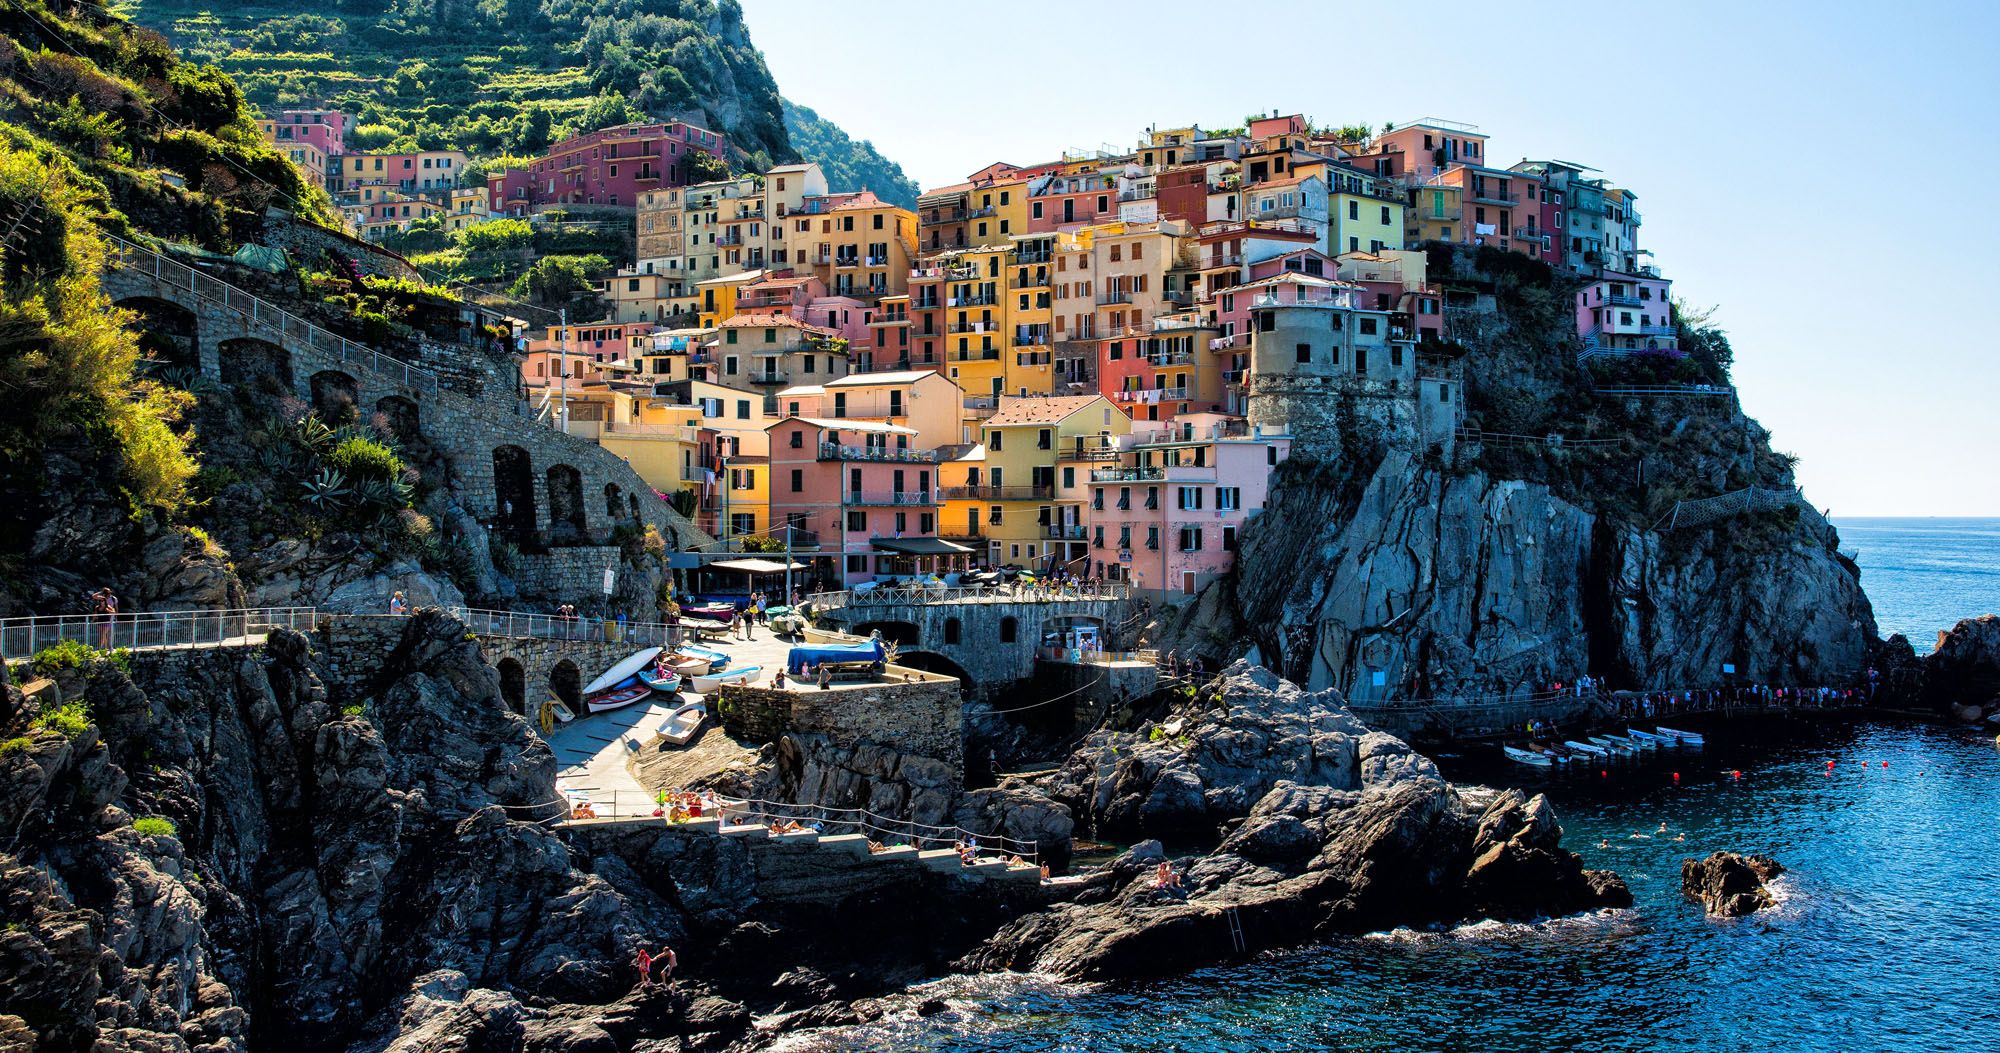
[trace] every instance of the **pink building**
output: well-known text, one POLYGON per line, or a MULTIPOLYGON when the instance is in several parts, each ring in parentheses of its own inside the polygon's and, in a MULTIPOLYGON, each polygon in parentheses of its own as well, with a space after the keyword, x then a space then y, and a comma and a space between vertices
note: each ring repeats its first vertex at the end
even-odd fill
POLYGON ((1607 271, 1577 293, 1576 313, 1578 330, 1587 353, 1610 354, 1657 353, 1681 356, 1671 309, 1671 281, 1657 276, 1625 274, 1607 271))
POLYGON ((289 109, 280 112, 276 119, 258 121, 268 140, 280 146, 296 142, 310 144, 329 157, 343 154, 345 132, 350 121, 349 116, 339 111, 318 109, 289 109))
POLYGON ((607 364, 631 360, 633 355, 652 350, 649 336, 657 326, 651 322, 607 323, 585 325, 548 327, 542 335, 524 341, 523 382, 530 387, 539 387, 561 376, 559 365, 562 350, 566 345, 571 378, 604 379, 607 364))
POLYGON ((1241 530, 1266 505, 1271 469, 1290 454, 1290 436, 1254 433, 1241 418, 1208 413, 1184 414, 1163 434, 1135 442, 1121 466, 1093 469, 1090 479, 1090 499, 1085 512, 1094 571, 1164 597, 1188 598, 1232 568, 1241 530))
POLYGON ((1485 165, 1488 161, 1486 145, 1489 138, 1473 125, 1433 118, 1425 119, 1384 132, 1369 143, 1368 152, 1349 161, 1354 167, 1383 176, 1399 177, 1409 182, 1421 183, 1430 180, 1456 164, 1485 165))
POLYGON ((871 580, 875 574, 917 573, 963 562, 970 550, 937 538, 940 508, 936 450, 916 448, 917 430, 884 422, 788 417, 769 427, 771 456, 770 513, 774 524, 791 523, 817 545, 826 575, 844 585, 871 580))
POLYGON ((635 123, 601 130, 560 142, 526 168, 491 174, 488 178, 489 206, 497 214, 524 215, 548 204, 579 204, 635 207, 643 192, 690 183, 687 161, 695 152, 727 157, 727 136, 680 121, 658 123, 635 123))

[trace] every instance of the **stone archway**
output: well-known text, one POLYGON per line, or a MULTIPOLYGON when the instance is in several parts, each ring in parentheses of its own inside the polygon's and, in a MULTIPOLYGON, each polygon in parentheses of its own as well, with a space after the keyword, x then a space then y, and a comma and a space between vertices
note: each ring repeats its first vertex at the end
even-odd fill
POLYGON ((496 523, 502 533, 517 545, 531 544, 537 536, 538 526, 536 490, 532 463, 528 452, 519 446, 505 445, 493 449, 493 465, 496 523))
POLYGON ((919 629, 915 624, 907 621, 871 621, 858 624, 852 631, 854 634, 866 637, 879 630, 883 640, 902 646, 911 646, 918 642, 919 629))
POLYGON ((898 649, 895 664, 907 668, 950 676, 960 680, 963 690, 971 690, 973 679, 970 673, 952 658, 934 651, 898 649))
POLYGON ((563 702, 579 717, 584 715, 581 707, 582 699, 581 689, 583 683, 579 669, 573 661, 566 658, 559 661, 551 671, 548 684, 550 691, 563 702))
POLYGON ((502 699, 510 711, 527 716, 526 681, 526 671, 521 662, 512 657, 503 657, 495 664, 499 674, 502 699))
POLYGON ((335 427, 356 422, 359 418, 359 383, 352 375, 336 370, 325 370, 313 374, 309 379, 311 402, 321 420, 335 427))
POLYGON ((575 467, 563 464, 549 466, 545 473, 547 490, 549 535, 551 541, 559 543, 582 543, 588 539, 588 530, 583 495, 581 474, 575 467))
POLYGON ((401 443, 408 445, 421 440, 421 421, 419 408, 415 402, 407 398, 392 395, 378 399, 375 411, 381 415, 389 432, 401 443))
POLYGON ((218 347, 222 380, 227 384, 261 390, 268 394, 284 396, 291 395, 294 389, 291 356, 282 346, 256 338, 239 338, 223 341, 218 347))
POLYGON ((607 483, 604 488, 605 505, 607 518, 614 520, 622 518, 624 514, 621 499, 623 495, 621 489, 614 483, 607 483))
POLYGON ((140 296, 117 301, 116 306, 139 315, 133 327, 137 333, 142 355, 161 369, 185 369, 200 370, 199 319, 193 311, 179 303, 154 297, 140 296))

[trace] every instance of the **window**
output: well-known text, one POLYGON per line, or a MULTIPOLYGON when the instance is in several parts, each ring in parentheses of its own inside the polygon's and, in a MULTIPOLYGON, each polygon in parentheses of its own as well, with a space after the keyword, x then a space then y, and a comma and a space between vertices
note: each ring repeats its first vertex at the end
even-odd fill
POLYGON ((1016 618, 1008 615, 1001 620, 999 628, 999 638, 1001 643, 1016 643, 1018 632, 1018 623, 1016 618))
POLYGON ((1145 547, 1150 550, 1158 550, 1160 546, 1160 531, 1158 525, 1152 525, 1147 527, 1147 535, 1145 547))
POLYGON ((1052 449, 1052 429, 1043 428, 1038 430, 1037 441, 1037 450, 1047 450, 1052 449))
POLYGON ((798 493, 803 491, 803 471, 799 469, 794 469, 790 471, 790 491, 794 493, 798 493))
POLYGON ((990 449, 997 452, 1002 450, 1002 432, 995 430, 989 433, 989 440, 988 445, 990 449))
POLYGON ((999 505, 992 505, 989 509, 989 524, 996 526, 1003 525, 1003 508, 999 505))
POLYGON ((1295 347, 1296 361, 1300 364, 1308 364, 1311 360, 1311 345, 1308 343, 1298 343, 1295 347))
POLYGON ((1368 349, 1364 347, 1355 347, 1354 372, 1358 375, 1365 375, 1367 371, 1368 349))
POLYGON ((751 418, 751 404, 749 400, 737 400, 736 405, 736 415, 738 419, 747 420, 751 418))
POLYGON ((1180 528, 1180 550, 1184 552, 1199 551, 1203 548, 1202 527, 1184 526, 1180 528))
POLYGON ((1224 526, 1222 532, 1222 550, 1226 552, 1233 552, 1237 550, 1236 535, 1236 528, 1232 526, 1224 526))
POLYGON ((1378 319, 1370 317, 1364 317, 1359 320, 1359 332, 1363 335, 1377 335, 1378 331, 1378 319))
POLYGON ((1358 202, 1349 200, 1348 205, 1348 218, 1351 220, 1358 220, 1358 202))
POLYGON ((1178 508, 1185 511, 1190 510, 1200 510, 1203 505, 1203 492, 1201 487, 1186 486, 1178 488, 1178 508))
POLYGON ((1380 208, 1380 223, 1384 225, 1392 223, 1390 207, 1385 205, 1380 208))
POLYGON ((797 449, 803 448, 803 443, 804 431, 797 429, 793 429, 789 435, 789 444, 790 448, 797 449))
POLYGON ((1222 487, 1218 486, 1216 492, 1216 510, 1221 511, 1235 511, 1240 509, 1241 500, 1240 495, 1240 487, 1222 487))
POLYGON ((735 490, 750 490, 755 489, 755 469, 736 469, 732 468, 730 472, 731 478, 731 488, 735 490))
POLYGON ((949 618, 944 621, 943 632, 943 642, 947 645, 954 645, 960 642, 961 625, 958 618, 949 618))
POLYGON ((849 511, 846 515, 846 531, 858 533, 865 532, 867 528, 866 515, 863 511, 849 511))

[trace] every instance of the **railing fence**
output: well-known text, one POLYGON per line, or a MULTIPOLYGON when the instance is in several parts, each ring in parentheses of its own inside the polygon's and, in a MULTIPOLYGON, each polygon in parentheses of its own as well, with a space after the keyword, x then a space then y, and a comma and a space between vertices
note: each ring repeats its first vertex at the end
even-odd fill
POLYGON ((27 658, 58 642, 71 641, 106 650, 118 648, 205 647, 259 643, 274 628, 310 630, 319 618, 315 607, 274 607, 268 608, 121 613, 113 615, 91 613, 0 618, 0 657, 27 658))

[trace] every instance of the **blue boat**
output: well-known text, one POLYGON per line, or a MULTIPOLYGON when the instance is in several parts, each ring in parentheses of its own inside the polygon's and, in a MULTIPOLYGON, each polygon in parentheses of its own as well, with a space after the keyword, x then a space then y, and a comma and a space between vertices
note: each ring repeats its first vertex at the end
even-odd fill
POLYGON ((710 664, 709 671, 713 673, 726 668, 730 659, 729 655, 718 650, 692 645, 682 645, 675 649, 677 653, 688 656, 707 660, 710 664))
POLYGON ((787 670, 795 676, 802 675, 807 666, 836 665, 869 665, 885 662, 886 650, 881 640, 869 640, 851 644, 818 643, 791 647, 787 659, 787 670))

